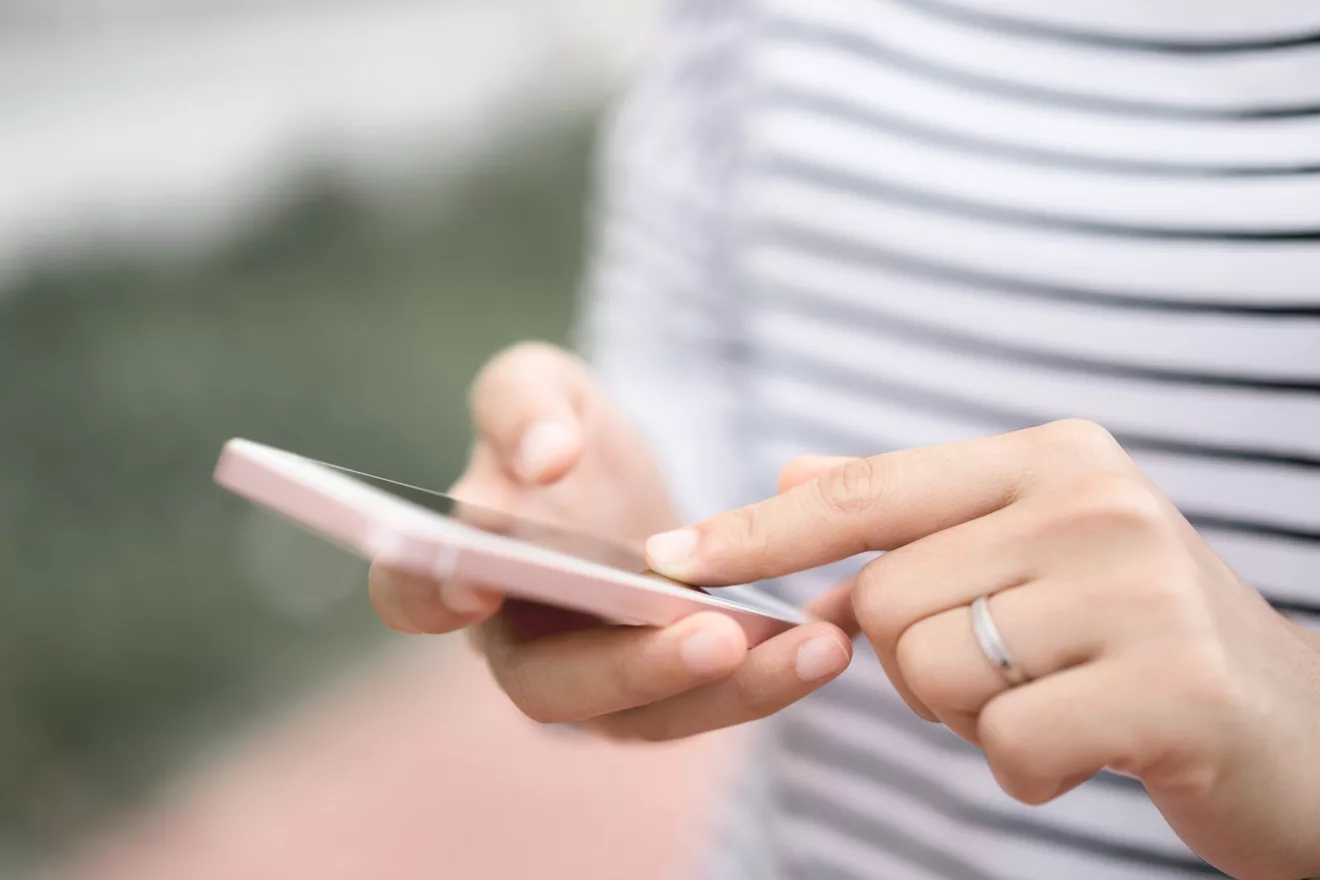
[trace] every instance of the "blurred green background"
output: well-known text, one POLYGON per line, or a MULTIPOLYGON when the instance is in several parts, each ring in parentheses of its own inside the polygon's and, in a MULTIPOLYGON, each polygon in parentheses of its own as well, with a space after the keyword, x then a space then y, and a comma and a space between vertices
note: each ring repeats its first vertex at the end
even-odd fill
POLYGON ((418 179, 389 199, 363 191, 329 170, 308 174, 243 234, 194 257, 108 251, 34 267, 0 292, 0 524, 4 534, 0 621, 0 854, 0 866, 47 854, 141 797, 237 724, 373 650, 387 638, 366 600, 365 565, 212 486, 210 472, 223 441, 241 435, 405 481, 442 487, 459 472, 470 439, 464 401, 467 382, 485 358, 505 344, 528 336, 562 342, 568 332, 580 260, 592 120, 582 118, 483 159, 454 182, 452 172, 418 179))

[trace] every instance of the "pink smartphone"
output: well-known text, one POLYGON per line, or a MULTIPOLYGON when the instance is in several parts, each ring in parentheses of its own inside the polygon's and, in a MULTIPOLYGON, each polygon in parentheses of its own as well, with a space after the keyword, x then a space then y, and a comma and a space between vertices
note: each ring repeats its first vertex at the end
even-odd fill
POLYGON ((749 587, 725 587, 708 590, 681 584, 647 571, 640 547, 472 506, 445 496, 362 474, 345 472, 299 455, 236 438, 225 445, 214 474, 217 483, 369 558, 439 579, 456 579, 488 586, 518 598, 589 614, 616 624, 666 626, 698 611, 721 611, 739 623, 753 645, 805 621, 797 609, 749 587))

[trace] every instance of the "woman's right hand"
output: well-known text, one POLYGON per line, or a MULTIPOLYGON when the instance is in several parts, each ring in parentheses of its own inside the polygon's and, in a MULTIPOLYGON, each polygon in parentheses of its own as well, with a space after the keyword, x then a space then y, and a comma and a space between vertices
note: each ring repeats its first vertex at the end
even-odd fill
MULTIPOLYGON (((369 582, 372 602, 385 624, 405 633, 441 633, 467 628, 501 686, 524 714, 546 723, 576 723, 618 738, 670 739, 763 717, 801 698, 843 671, 852 657, 849 638, 825 619, 800 626, 750 650, 740 626, 718 612, 697 613, 667 628, 605 626, 583 615, 504 598, 497 591, 471 584, 442 582, 374 564, 369 582)), ((639 541, 677 525, 677 516, 656 461, 636 428, 606 399, 581 361, 552 346, 526 343, 502 352, 483 369, 472 388, 471 404, 478 437, 466 472, 450 491, 462 501, 619 539, 639 541)), ((847 604, 833 598, 817 610, 826 618, 834 608, 846 614, 847 604)))

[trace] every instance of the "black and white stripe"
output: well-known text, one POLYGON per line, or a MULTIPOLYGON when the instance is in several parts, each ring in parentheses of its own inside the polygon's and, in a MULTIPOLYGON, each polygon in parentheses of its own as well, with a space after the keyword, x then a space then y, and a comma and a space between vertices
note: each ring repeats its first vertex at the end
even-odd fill
MULTIPOLYGON (((776 469, 801 451, 864 454, 982 436, 1065 417, 1090 417, 1109 428, 1215 549, 1282 612, 1320 626, 1320 6, 1299 0, 1078 0, 677 0, 647 75, 614 126, 595 279, 594 348, 614 391, 633 408, 696 516, 772 490, 776 469)), ((911 714, 864 650, 846 677, 765 725, 710 871, 715 878, 1178 878, 1216 873, 1181 846, 1134 780, 1105 773, 1046 808, 1025 808, 1000 793, 976 748, 911 714)), ((801 599, 821 582, 812 575, 782 585, 801 599)))

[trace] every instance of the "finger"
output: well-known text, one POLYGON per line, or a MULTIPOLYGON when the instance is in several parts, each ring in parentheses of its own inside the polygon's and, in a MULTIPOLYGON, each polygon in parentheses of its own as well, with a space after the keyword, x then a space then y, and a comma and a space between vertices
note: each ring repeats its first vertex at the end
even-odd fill
POLYGON ((521 498, 525 496, 525 487, 506 472, 494 450, 487 443, 479 442, 474 448, 464 472, 447 490, 447 494, 459 501, 464 508, 474 506, 486 511, 501 511, 515 508, 521 498))
MULTIPOLYGON (((970 607, 963 605, 926 618, 909 627, 887 651, 904 687, 939 719, 964 736, 971 731, 949 722, 977 714, 993 699, 1010 688, 1001 669, 988 658, 974 634, 970 607)), ((1040 679, 1093 659, 1103 651, 1107 627, 1103 612, 1068 584, 1037 582, 999 592, 987 600, 994 624, 1015 665, 1030 680, 1040 679)))
POLYGON ((535 720, 547 723, 571 723, 657 701, 732 673, 748 654, 744 631, 731 618, 716 612, 702 612, 664 629, 626 626, 599 627, 558 633, 524 642, 497 622, 483 635, 483 644, 493 675, 520 710, 535 720))
MULTIPOLYGON (((1060 554, 1084 566, 1096 551, 1077 548, 1073 536, 1061 537, 1057 522, 1068 520, 1057 512, 1060 502, 1054 495, 1036 496, 931 535, 887 553, 865 565, 855 578, 852 596, 855 615, 892 683, 914 711, 928 720, 941 720, 963 736, 969 727, 955 724, 953 713, 964 708, 932 706, 909 685, 897 659, 897 645, 909 630, 924 620, 958 608, 967 613, 973 600, 1047 578, 1060 554)), ((1079 591, 1070 598, 1089 608, 1095 597, 1079 591)), ((1092 533, 1082 543, 1100 544, 1092 533)))
POLYGON ((505 601, 498 618, 485 623, 477 630, 492 631, 495 639, 523 643, 528 642, 558 633, 598 628, 607 625, 599 617, 573 610, 515 598, 510 598, 505 601))
POLYGON ((870 560, 855 576, 852 597, 854 609, 861 626, 876 648, 890 653, 904 631, 922 619, 956 607, 969 605, 974 599, 1042 577, 1039 562, 1042 526, 1036 505, 1026 501, 936 533, 870 560))
POLYGON ((1038 528, 1031 505, 1024 503, 997 511, 937 533, 887 553, 867 563, 855 577, 851 597, 854 614, 892 684, 914 712, 929 721, 941 721, 965 737, 975 725, 959 724, 953 711, 938 712, 910 687, 897 659, 897 644, 908 630, 922 620, 957 607, 967 607, 975 599, 1035 580, 1039 575, 1033 566, 1038 528))
POLYGON ((651 537, 646 548, 652 569, 680 581, 710 585, 752 582, 811 568, 868 551, 891 549, 997 510, 1066 476, 1133 468, 1115 442, 1100 428, 1077 422, 1065 422, 987 438, 859 459, 827 471, 803 485, 759 503, 711 518, 697 526, 651 537))
MULTIPOLYGON (((855 578, 852 592, 855 615, 890 678, 915 711, 929 719, 938 718, 954 728, 949 711, 975 711, 985 693, 955 706, 937 706, 910 685, 898 659, 898 645, 917 627, 925 640, 933 631, 925 623, 942 616, 941 626, 963 638, 964 659, 980 651, 972 635, 969 606, 979 597, 990 596, 992 609, 1007 604, 1006 614, 991 611, 998 629, 1014 652, 1021 641, 1030 650, 1041 640, 1046 648, 1053 632, 1071 632, 1065 623, 1076 619, 1075 647, 1079 652, 1100 651, 1102 641, 1127 640, 1155 625, 1141 592, 1150 575, 1141 561, 1150 557, 1132 546, 1125 513, 1115 514, 1112 503, 1098 505, 1086 499, 1086 493, 1069 489, 1068 493, 1043 493, 909 544, 867 563, 855 578), (1032 595, 1046 610, 1034 612, 1018 607, 1021 596, 1032 595), (1013 589, 1025 584, 1034 588, 1026 594, 1013 589), (1089 575, 1103 570, 1104 578, 1089 575)), ((1028 675, 1039 676, 1059 666, 1043 660, 1038 668, 1026 668, 1028 675)), ((964 670, 974 667, 948 656, 964 670)), ((937 690, 936 702, 950 696, 937 690)), ((963 687, 952 679, 944 683, 963 687)))
POLYGON ((1029 804, 1039 804, 1054 799, 1106 767, 1133 772, 1144 762, 1143 753, 1156 748, 1170 736, 1166 731, 1177 729, 1174 706, 1156 706, 1132 696, 1135 683, 1127 669, 1115 661, 1101 662, 1077 667, 1004 692, 984 707, 978 722, 977 737, 998 783, 1010 796, 1029 804))
POLYGON ((534 484, 552 483, 564 476, 575 464, 582 450, 581 403, 591 381, 582 365, 566 353, 547 345, 525 344, 506 350, 484 367, 473 386, 470 405, 481 441, 489 445, 503 469, 518 481, 534 484))
POLYGON ((819 622, 800 626, 755 647, 733 675, 654 703, 599 718, 591 726, 615 738, 657 741, 674 739, 732 726, 763 718, 798 701, 845 671, 852 657, 851 644, 844 633, 829 623, 819 622))
POLYGON ((803 610, 809 620, 822 620, 839 627, 849 639, 854 638, 861 630, 854 610, 852 593, 854 582, 850 579, 812 600, 803 610))
POLYGON ((377 562, 369 570, 369 596, 377 614, 387 626, 405 633, 443 633, 460 629, 485 619, 499 610, 503 598, 498 593, 458 582, 439 582, 423 575, 377 562))
POLYGON ((827 471, 857 459, 852 456, 809 455, 800 455, 791 461, 780 472, 778 480, 778 490, 781 494, 815 478, 827 471))
POLYGON ((1001 552, 1006 542, 987 544, 988 530, 984 523, 1011 513, 1011 509, 940 532, 918 542, 884 554, 864 565, 853 580, 849 598, 858 629, 864 633, 891 683, 913 712, 928 721, 941 721, 963 737, 975 727, 956 717, 951 708, 938 713, 915 693, 897 659, 897 647, 903 636, 918 622, 965 602, 1026 581, 1024 560, 1001 552), (974 563, 965 562, 970 555, 974 563))

